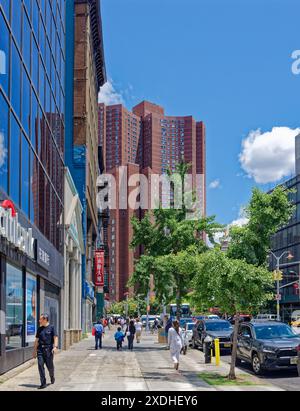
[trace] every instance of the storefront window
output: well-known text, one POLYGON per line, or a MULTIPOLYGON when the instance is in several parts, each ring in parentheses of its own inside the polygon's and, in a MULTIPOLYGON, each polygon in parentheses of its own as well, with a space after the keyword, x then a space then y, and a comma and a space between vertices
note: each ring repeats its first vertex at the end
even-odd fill
POLYGON ((34 342, 37 329, 37 284, 36 277, 28 273, 26 276, 26 341, 27 345, 32 345, 34 342))
POLYGON ((6 350, 9 350, 17 348, 22 347, 23 316, 23 292, 22 275, 22 271, 16 268, 9 264, 7 264, 6 285, 6 350))
POLYGON ((59 304, 58 299, 49 296, 45 296, 45 301, 44 310, 49 316, 49 322, 55 329, 58 333, 59 325, 59 313, 58 315, 59 309, 59 304))

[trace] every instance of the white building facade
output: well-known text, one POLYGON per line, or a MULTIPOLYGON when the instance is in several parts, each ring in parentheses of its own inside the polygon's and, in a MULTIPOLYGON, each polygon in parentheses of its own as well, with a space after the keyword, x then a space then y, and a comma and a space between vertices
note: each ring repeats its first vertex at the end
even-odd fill
POLYGON ((80 341, 82 333, 82 268, 82 257, 84 253, 84 247, 82 225, 82 206, 74 183, 68 168, 65 168, 65 181, 64 190, 65 212, 65 243, 64 264, 65 262, 64 277, 63 304, 64 326, 64 349, 68 349, 72 344, 80 341))

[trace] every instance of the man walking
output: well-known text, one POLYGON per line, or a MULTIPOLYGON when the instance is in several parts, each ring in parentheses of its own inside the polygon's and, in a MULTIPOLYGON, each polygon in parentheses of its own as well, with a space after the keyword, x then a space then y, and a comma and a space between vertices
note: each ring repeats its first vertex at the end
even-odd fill
POLYGON ((36 336, 34 347, 33 357, 38 359, 38 367, 40 378, 41 384, 39 389, 43 389, 47 387, 46 382, 45 370, 44 365, 46 364, 48 371, 50 376, 51 384, 55 384, 54 369, 54 365, 53 361, 54 357, 54 354, 58 348, 58 337, 56 332, 54 326, 49 324, 49 318, 48 314, 42 314, 39 319, 40 326, 37 331, 36 336))
POLYGON ((94 327, 95 329, 95 350, 97 350, 99 345, 100 350, 101 348, 102 350, 102 337, 104 332, 104 328, 100 321, 100 319, 94 327))

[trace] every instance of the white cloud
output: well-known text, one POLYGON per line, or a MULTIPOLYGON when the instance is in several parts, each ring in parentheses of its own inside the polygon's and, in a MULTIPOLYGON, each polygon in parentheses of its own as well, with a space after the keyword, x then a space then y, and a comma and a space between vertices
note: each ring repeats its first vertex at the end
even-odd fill
POLYGON ((249 178, 254 178, 255 182, 260 184, 273 183, 291 175, 295 173, 295 138, 300 132, 300 128, 295 129, 291 129, 287 127, 274 127, 271 131, 262 133, 261 130, 251 131, 247 137, 242 143, 242 152, 239 157, 240 162, 243 169, 247 174, 249 178))
POLYGON ((7 155, 7 149, 5 147, 4 141, 4 137, 3 133, 0 132, 0 167, 4 167, 3 166, 5 163, 7 155))
POLYGON ((220 181, 221 180, 217 179, 213 181, 209 184, 209 188, 212 189, 220 188, 220 181))
POLYGON ((98 98, 99 103, 104 103, 105 105, 124 104, 124 100, 121 94, 116 91, 114 87, 113 82, 112 80, 109 80, 101 87, 100 92, 98 98))
POLYGON ((0 50, 0 73, 1 75, 5 75, 6 73, 6 55, 4 51, 2 50, 0 50))
POLYGON ((241 227, 247 224, 249 220, 245 217, 240 217, 242 218, 239 218, 231 222, 228 227, 236 226, 241 227))
POLYGON ((233 226, 237 226, 241 227, 247 224, 249 220, 246 215, 245 207, 243 206, 241 206, 239 210, 239 215, 237 219, 232 221, 228 226, 228 228, 232 227, 233 226))

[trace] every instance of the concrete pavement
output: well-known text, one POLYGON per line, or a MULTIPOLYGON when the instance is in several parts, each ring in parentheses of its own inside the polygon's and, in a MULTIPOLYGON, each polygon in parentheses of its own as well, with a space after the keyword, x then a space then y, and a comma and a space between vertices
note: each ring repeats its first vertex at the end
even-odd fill
MULTIPOLYGON (((279 390, 281 389, 253 376, 248 377, 254 385, 246 386, 210 386, 198 377, 199 373, 205 371, 218 371, 225 375, 230 367, 224 363, 218 368, 213 365, 205 365, 203 355, 200 351, 190 349, 186 356, 181 356, 180 369, 179 374, 174 370, 169 351, 163 346, 157 343, 157 335, 143 335, 141 344, 135 344, 132 352, 128 351, 126 342, 122 351, 117 352, 113 337, 114 329, 104 336, 102 350, 94 351, 94 340, 92 336, 71 347, 68 351, 63 351, 56 356, 55 361, 56 384, 48 385, 45 391, 164 391, 221 391, 225 390, 252 391, 268 391, 279 390)), ((6 381, 0 384, 0 391, 35 391, 39 385, 39 378, 36 361, 34 365, 24 370, 21 368, 19 374, 14 369, 14 376, 6 381)), ((238 370, 238 374, 247 374, 243 371, 238 370)))

